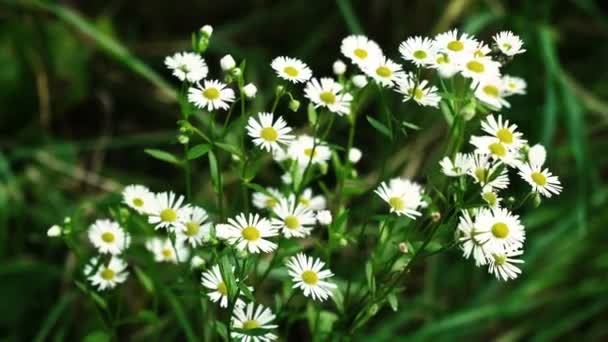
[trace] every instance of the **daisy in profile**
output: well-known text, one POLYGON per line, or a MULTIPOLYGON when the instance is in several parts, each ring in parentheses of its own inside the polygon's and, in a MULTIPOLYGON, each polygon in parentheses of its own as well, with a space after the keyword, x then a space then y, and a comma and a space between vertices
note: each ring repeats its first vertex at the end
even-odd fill
POLYGON ((216 227, 216 234, 218 238, 225 240, 229 243, 234 245, 240 250, 256 254, 261 252, 266 253, 271 252, 276 249, 277 245, 265 238, 277 236, 278 232, 276 228, 272 226, 269 220, 265 218, 261 218, 258 214, 250 214, 247 216, 244 214, 239 214, 237 217, 228 219, 228 224, 218 224, 216 227))
POLYGON ((176 231, 177 239, 190 244, 192 247, 196 247, 209 240, 211 232, 211 223, 206 221, 208 217, 207 213, 204 209, 197 206, 187 207, 184 214, 183 221, 183 225, 182 229, 176 231))
POLYGON ((442 172, 449 177, 457 177, 468 174, 472 164, 472 159, 471 155, 462 153, 457 153, 453 161, 448 155, 442 159, 439 164, 442 168, 442 172))
POLYGON ((502 80, 497 77, 493 78, 484 79, 478 82, 473 82, 470 87, 475 90, 474 94, 477 99, 492 109, 498 110, 503 107, 510 108, 510 103, 503 98, 507 96, 504 91, 502 80))
POLYGON ((324 142, 307 135, 300 135, 291 143, 288 149, 288 154, 292 159, 296 160, 300 167, 303 168, 310 164, 316 164, 323 163, 330 159, 331 155, 331 152, 324 142))
POLYGON ((518 248, 513 250, 503 251, 493 253, 489 258, 489 264, 488 273, 492 274, 499 280, 507 281, 510 279, 514 279, 518 277, 521 272, 520 268, 515 265, 524 263, 524 261, 515 257, 520 255, 524 252, 518 248))
POLYGON ((434 38, 434 46, 438 51, 446 53, 457 61, 470 54, 475 50, 478 45, 477 40, 465 33, 459 34, 457 29, 439 34, 434 38))
POLYGON ((293 135, 289 134, 292 130, 287 124, 283 118, 279 116, 275 121, 272 113, 262 113, 264 112, 258 114, 257 119, 251 116, 248 120, 247 131, 249 136, 253 138, 253 143, 257 146, 269 152, 278 149, 289 144, 294 139, 293 135))
POLYGON ((324 210, 326 207, 326 200, 324 196, 320 195, 314 195, 311 188, 305 188, 301 193, 298 199, 298 203, 307 208, 315 211, 324 210))
POLYGON ((84 271, 85 275, 92 285, 97 287, 101 291, 108 289, 113 289, 116 285, 126 281, 128 274, 126 270, 128 264, 114 255, 107 264, 103 264, 98 257, 93 257, 85 267, 84 271))
POLYGON ((554 176, 547 168, 543 169, 541 163, 540 165, 532 163, 525 163, 520 166, 519 173, 522 178, 531 185, 532 191, 540 194, 545 197, 549 198, 553 195, 559 195, 563 189, 557 176, 554 176))
POLYGON ((336 285, 326 281, 334 275, 329 269, 323 270, 325 263, 318 259, 315 260, 313 257, 308 257, 302 253, 299 253, 295 256, 290 258, 287 263, 288 273, 292 278, 295 283, 292 288, 299 288, 303 290, 304 296, 310 297, 314 300, 324 301, 332 294, 331 291, 337 287, 336 285))
POLYGON ((362 67, 362 70, 370 77, 374 79, 377 83, 383 87, 393 87, 393 86, 397 80, 405 76, 401 66, 388 58, 380 56, 366 62, 362 67))
POLYGON ((504 168, 499 173, 500 166, 500 162, 493 162, 487 154, 473 154, 471 161, 471 165, 467 173, 474 179, 475 183, 479 184, 484 188, 488 186, 494 189, 503 189, 507 188, 509 184, 509 180, 506 168, 504 168))
POLYGON ((390 205, 390 213, 395 213, 400 216, 403 215, 415 220, 417 216, 422 216, 418 209, 422 204, 422 190, 419 184, 412 182, 407 179, 395 178, 389 181, 388 185, 383 181, 378 188, 374 192, 390 205))
POLYGON ((516 94, 522 95, 526 94, 527 82, 522 78, 508 75, 504 75, 501 80, 502 82, 502 87, 504 91, 504 96, 510 96, 516 94))
POLYGON ((436 69, 438 73, 441 78, 450 78, 459 72, 460 66, 457 61, 456 58, 450 57, 450 55, 444 52, 438 52, 433 56, 432 63, 428 66, 431 68, 436 69))
POLYGON ((105 219, 101 219, 94 222, 88 229, 88 235, 89 239, 93 245, 102 255, 107 253, 115 255, 120 254, 129 247, 130 241, 130 237, 119 225, 119 224, 113 221, 105 219))
POLYGON ((267 193, 259 192, 254 192, 252 196, 252 202, 255 207, 259 209, 268 209, 272 210, 276 207, 283 196, 279 190, 275 188, 266 188, 267 193))
POLYGON ((208 73, 208 68, 203 58, 199 55, 195 53, 183 52, 181 53, 177 53, 172 56, 167 56, 164 61, 165 65, 172 70, 173 75, 181 81, 187 81, 191 83, 195 83, 198 82, 206 77, 208 73))
POLYGON ((149 223, 155 225, 155 229, 159 229, 164 228, 170 231, 183 228, 183 220, 187 212, 188 205, 183 205, 184 198, 181 194, 179 196, 172 192, 163 192, 157 194, 154 203, 150 209, 148 220, 149 223))
POLYGON ((316 218, 314 212, 296 201, 294 196, 290 196, 289 199, 285 198, 282 198, 278 205, 274 209, 274 214, 278 217, 272 219, 272 223, 277 229, 281 231, 286 238, 301 238, 309 235, 313 228, 316 222, 316 218))
POLYGON ((412 99, 418 104, 424 106, 437 107, 442 98, 437 94, 438 90, 435 86, 429 85, 427 80, 422 80, 421 82, 417 82, 411 77, 404 77, 397 81, 398 92, 404 95, 403 102, 406 102, 412 99))
POLYGON ((155 199, 155 195, 146 187, 141 185, 130 185, 125 187, 122 193, 123 198, 123 202, 136 211, 141 214, 144 214, 149 212, 151 206, 155 199))
POLYGON ((495 137, 503 144, 511 148, 518 149, 527 142, 523 137, 522 133, 517 131, 517 124, 509 124, 509 120, 503 120, 502 115, 498 115, 497 120, 493 115, 489 115, 481 123, 482 130, 491 136, 495 137))
POLYGON ((305 90, 305 96, 314 104, 315 108, 324 107, 328 109, 328 110, 341 116, 349 113, 351 102, 353 98, 351 94, 343 92, 343 87, 331 78, 322 78, 318 80, 314 78, 307 83, 305 90))
POLYGON ((146 241, 145 247, 153 254, 156 262, 168 262, 177 264, 179 262, 184 262, 188 259, 190 252, 188 248, 184 244, 182 240, 176 240, 175 244, 172 244, 168 238, 159 238, 155 237, 146 241))
POLYGON ((482 199, 486 202, 489 208, 499 208, 500 206, 500 202, 503 200, 499 196, 497 192, 490 186, 486 186, 482 188, 481 195, 482 199))
POLYGON ((523 53, 527 50, 522 49, 523 45, 523 41, 519 37, 515 35, 510 31, 502 31, 494 36, 493 39, 496 45, 500 50, 504 54, 508 56, 514 56, 514 55, 523 53))
MULTIPOLYGON (((476 266, 485 265, 487 262, 487 256, 488 252, 482 243, 476 238, 479 233, 479 231, 474 220, 466 210, 462 210, 462 213, 459 219, 458 230, 460 234, 459 240, 461 244, 461 248, 463 252, 463 256, 468 259, 472 256, 475 261, 476 266)), ((488 209, 481 209, 476 211, 475 216, 478 216, 479 214, 488 209)))
POLYGON ((483 42, 479 41, 476 47, 473 51, 474 58, 475 57, 484 57, 488 56, 491 52, 491 49, 483 42))
POLYGON ((433 58, 435 55, 433 40, 425 37, 416 36, 414 37, 410 37, 400 44, 399 49, 402 58, 413 63, 419 67, 425 66, 433 63, 433 58))
POLYGON ((204 80, 202 86, 200 85, 190 87, 188 93, 188 101, 200 109, 205 109, 209 111, 220 110, 220 109, 225 110, 229 108, 231 103, 235 101, 235 95, 233 90, 227 87, 227 85, 217 80, 204 80))
POLYGON ((279 338, 269 330, 277 329, 278 325, 274 324, 275 316, 270 309, 260 304, 256 307, 252 301, 251 303, 235 308, 231 323, 234 328, 241 329, 245 331, 245 332, 233 331, 231 334, 231 338, 239 341, 248 342, 265 342, 275 340, 279 338), (267 331, 261 334, 257 333, 254 335, 247 335, 246 330, 263 329, 267 331))
POLYGON ((312 77, 312 71, 305 63, 300 60, 295 58, 285 57, 277 57, 271 62, 271 66, 276 72, 279 77, 293 83, 301 83, 305 82, 312 77))
POLYGON ((493 60, 489 57, 476 57, 472 54, 464 57, 462 61, 461 72, 463 77, 474 79, 472 80, 479 82, 487 79, 500 78, 500 63, 493 60))
POLYGON ((488 249, 491 253, 520 248, 525 240, 525 233, 523 225, 520 223, 519 216, 513 214, 506 209, 502 208, 496 208, 491 210, 485 211, 479 215, 476 219, 477 226, 479 230, 478 240, 484 244, 488 244, 488 249))
POLYGON ((382 56, 382 52, 378 44, 362 35, 350 35, 342 40, 341 47, 341 53, 348 58, 354 63, 360 66, 371 60, 382 56))
MULTIPOLYGON (((228 307, 228 289, 226 283, 225 283, 221 274, 220 267, 217 265, 215 265, 208 270, 202 273, 201 281, 203 286, 211 290, 207 294, 212 302, 219 302, 220 306, 224 308, 228 307)), ((235 304, 236 307, 240 307, 246 305, 239 297, 235 304)), ((241 282, 237 278, 236 283, 241 282)), ((234 273, 234 268, 230 271, 234 273)), ((250 290, 254 290, 251 287, 250 290)))

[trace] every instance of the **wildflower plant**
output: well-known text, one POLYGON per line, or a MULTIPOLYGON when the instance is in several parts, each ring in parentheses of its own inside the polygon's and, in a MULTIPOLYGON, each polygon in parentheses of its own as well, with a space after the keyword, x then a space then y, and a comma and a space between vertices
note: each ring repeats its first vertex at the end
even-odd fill
POLYGON ((109 330, 140 316, 118 318, 111 308, 121 297, 107 294, 121 291, 130 282, 140 282, 153 299, 147 311, 156 314, 168 308, 158 302, 167 299, 188 339, 258 341, 276 340, 296 324, 307 326, 311 336, 318 339, 349 339, 385 305, 397 311, 414 263, 430 255, 460 248, 463 257, 501 281, 514 280, 521 274, 525 256, 526 230, 518 210, 530 200, 535 207, 563 190, 559 180, 546 166, 546 150, 540 145, 531 145, 508 114, 509 96, 525 94, 526 84, 523 78, 503 74, 512 58, 525 52, 521 39, 511 32, 500 32, 488 43, 455 29, 432 37, 407 37, 397 48, 385 51, 370 38, 360 35, 346 36, 337 52, 341 54, 331 67, 336 76, 318 74, 299 58, 277 56, 265 68, 276 76, 276 87, 260 90, 247 76, 247 62, 227 55, 218 61, 205 60, 205 51, 212 40, 212 29, 208 25, 192 36, 192 51, 177 53, 164 59, 169 71, 180 84, 179 101, 181 113, 177 128, 182 154, 153 149, 145 151, 158 160, 174 165, 184 173, 183 190, 171 184, 155 189, 139 184, 126 186, 119 199, 109 204, 107 216, 94 220, 82 228, 69 220, 48 230, 48 236, 63 239, 84 267, 77 285, 94 299, 109 330), (357 141, 357 125, 373 126, 379 144, 397 144, 419 127, 416 116, 406 121, 403 108, 411 110, 422 107, 446 118, 447 136, 425 172, 416 178, 407 173, 387 172, 386 165, 379 165, 372 178, 360 177, 356 166, 371 151, 357 141), (200 179, 215 196, 215 203, 203 203, 193 193, 193 179, 200 179), (272 101, 259 110, 250 105, 260 95, 272 101), (182 295, 187 309, 195 312, 191 319, 180 305, 177 295, 182 295), (358 213, 350 208, 355 200, 367 203, 358 213), (368 112, 370 100, 383 109, 378 114, 368 112), (402 108, 389 108, 388 98, 398 99, 402 108), (271 182, 264 182, 263 172, 278 175, 271 182), (338 134, 337 127, 347 127, 346 141, 338 134), (80 238, 88 237, 90 247, 82 248, 80 238))

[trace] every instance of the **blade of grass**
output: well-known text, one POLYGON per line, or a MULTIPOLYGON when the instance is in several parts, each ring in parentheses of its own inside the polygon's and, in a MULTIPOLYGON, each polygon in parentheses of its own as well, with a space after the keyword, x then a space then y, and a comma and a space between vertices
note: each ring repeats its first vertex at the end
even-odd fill
POLYGON ((354 10, 350 1, 351 0, 336 0, 336 3, 340 12, 346 23, 351 33, 355 34, 359 34, 363 33, 363 30, 359 20, 355 14, 354 10))
POLYGON ((54 306, 48 314, 41 326, 38 333, 34 339, 35 342, 42 341, 46 341, 48 335, 65 310, 74 299, 76 297, 74 292, 68 292, 60 298, 60 299, 54 306))

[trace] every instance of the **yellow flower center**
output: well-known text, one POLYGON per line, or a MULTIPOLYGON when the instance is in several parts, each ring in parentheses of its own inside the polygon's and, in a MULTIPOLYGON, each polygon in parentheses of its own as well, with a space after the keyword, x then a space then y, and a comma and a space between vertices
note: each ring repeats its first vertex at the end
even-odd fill
POLYGON ((186 230, 185 234, 190 237, 195 236, 197 235, 200 229, 200 225, 198 223, 194 222, 188 222, 185 224, 186 230))
POLYGON ((512 49, 512 45, 508 43, 504 43, 502 46, 504 49, 508 51, 512 49))
POLYGON ((273 208, 277 205, 277 201, 273 198, 268 198, 265 202, 265 206, 269 208, 273 208))
POLYGON ((364 59, 368 56, 368 52, 365 50, 361 48, 358 48, 353 51, 354 55, 360 59, 364 59))
POLYGON ((160 214, 160 217, 163 222, 174 222, 177 218, 177 214, 173 209, 169 208, 162 210, 160 214))
POLYGON ((449 42, 447 46, 449 50, 457 52, 463 50, 464 48, 464 44, 460 41, 457 40, 449 42))
POLYGON ((246 240, 251 241, 255 241, 259 239, 261 234, 260 235, 260 231, 255 227, 253 226, 249 226, 245 228, 244 228, 241 233, 243 238, 246 240))
POLYGON ((260 327, 259 323, 255 320, 247 320, 243 322, 243 329, 248 330, 255 329, 260 327))
POLYGON ((306 207, 309 207, 310 205, 310 200, 304 197, 300 197, 299 199, 299 203, 306 207))
POLYGON ((299 74, 298 70, 294 67, 292 66, 288 66, 283 69, 284 73, 291 77, 297 77, 299 74))
POLYGON ((392 75, 392 71, 387 67, 385 66, 381 66, 376 69, 376 74, 381 77, 386 78, 390 77, 392 75))
POLYGON ((477 61, 473 60, 475 61, 471 61, 466 64, 468 70, 469 70, 476 73, 482 73, 485 71, 485 67, 484 66, 481 62, 477 61))
POLYGON ((403 210, 405 208, 405 204, 404 200, 400 197, 391 197, 388 202, 391 207, 396 210, 399 211, 403 210))
POLYGON ((491 97, 495 98, 499 97, 499 93, 500 93, 499 89, 495 86, 491 85, 485 85, 482 89, 485 94, 491 97))
POLYGON ((110 243, 114 241, 115 239, 115 237, 113 233, 111 232, 104 232, 101 236, 102 240, 107 243, 110 243))
POLYGON ((476 178, 482 183, 485 183, 487 179, 489 170, 485 168, 477 168, 474 173, 475 173, 476 178))
POLYGON ((215 100, 219 98, 220 96, 220 92, 217 88, 213 87, 209 87, 202 92, 202 95, 206 98, 210 100, 215 100))
POLYGON ((318 277, 317 273, 311 270, 305 270, 301 275, 303 282, 309 285, 316 285, 318 281, 318 277))
POLYGON ((413 55, 416 59, 424 59, 428 56, 426 52, 422 50, 418 50, 414 52, 413 55))
POLYGON ((501 266, 505 264, 507 260, 506 256, 502 255, 494 255, 494 260, 495 264, 501 266))
POLYGON ((489 145, 489 149, 491 153, 500 157, 504 157, 506 154, 506 148, 500 142, 496 142, 489 145))
POLYGON ((327 104, 334 104, 336 100, 336 96, 331 92, 329 91, 325 91, 321 93, 320 96, 321 101, 322 101, 327 104))
POLYGON ((509 129, 505 128, 500 128, 496 133, 496 135, 501 142, 507 144, 511 144, 513 141, 513 135, 511 131, 509 129))
POLYGON ((509 230, 508 226, 504 223, 500 222, 496 222, 492 227, 492 234, 497 238, 503 239, 507 237, 509 234, 509 230))
POLYGON ((168 248, 164 248, 161 252, 161 253, 165 258, 169 258, 171 257, 173 253, 172 249, 168 248))
POLYGON ((509 82, 508 87, 511 89, 516 89, 517 86, 516 85, 514 82, 509 82))
POLYGON ((269 142, 273 142, 277 140, 278 136, 278 133, 276 129, 272 127, 266 127, 261 130, 260 135, 263 139, 269 142))
POLYGON ((475 49, 474 56, 475 57, 484 57, 485 55, 482 51, 481 49, 477 49, 476 51, 475 49))
POLYGON ((225 296, 228 294, 227 288, 225 283, 222 281, 217 285, 217 289, 216 290, 221 294, 225 296))
POLYGON ((314 157, 317 156, 317 152, 316 148, 313 152, 313 148, 307 148, 304 150, 304 154, 309 157, 312 156, 314 157))
POLYGON ((485 192, 487 193, 483 193, 482 198, 492 207, 494 207, 495 206, 497 201, 497 197, 496 193, 492 192, 485 192))
POLYGON ((531 175, 532 180, 538 185, 541 186, 545 186, 547 182, 547 179, 545 175, 539 172, 533 172, 531 175))
POLYGON ((100 274, 101 278, 108 281, 114 279, 115 275, 115 272, 109 268, 104 268, 101 272, 100 274))
POLYGON ((415 88, 412 92, 412 96, 417 100, 421 100, 424 96, 424 94, 421 88, 417 87, 419 88, 415 88))
POLYGON ((139 207, 143 206, 144 202, 143 199, 139 198, 135 198, 132 200, 132 204, 137 207, 139 207))
POLYGON ((288 229, 295 229, 299 227, 299 221, 297 217, 292 215, 288 216, 283 220, 288 229))
POLYGON ((447 64, 449 62, 447 56, 445 55, 439 55, 441 56, 437 57, 436 62, 438 64, 447 64))

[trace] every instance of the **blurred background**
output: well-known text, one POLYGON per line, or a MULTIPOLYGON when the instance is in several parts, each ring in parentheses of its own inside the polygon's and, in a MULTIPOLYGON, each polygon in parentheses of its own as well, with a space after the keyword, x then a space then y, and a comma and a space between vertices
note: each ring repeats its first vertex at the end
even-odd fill
MULTIPOLYGON (((430 0, 420 1, 299 0, 175 1, 110 0, 60 1, 0 0, 0 339, 4 341, 57 340, 79 340, 100 326, 89 301, 73 286, 74 262, 61 242, 46 238, 46 230, 66 216, 80 216, 84 223, 103 213, 103 204, 125 184, 142 183, 156 190, 183 189, 181 171, 144 155, 143 148, 177 149, 175 123, 180 113, 172 95, 176 84, 162 64, 166 55, 190 48, 190 33, 209 23, 215 28, 210 50, 205 58, 215 76, 219 73, 219 59, 226 53, 247 61, 248 77, 263 90, 275 82, 269 63, 274 56, 288 55, 304 59, 318 75, 331 75, 331 65, 338 56, 340 39, 353 32, 363 32, 378 42, 389 56, 398 59, 397 45, 409 35, 429 35, 456 27, 488 41, 495 32, 508 28, 521 36, 528 51, 509 66, 508 73, 526 78, 529 94, 515 98, 505 115, 519 125, 530 141, 547 145, 550 167, 566 187, 563 194, 535 209, 522 212, 528 233, 523 276, 514 281, 500 284, 462 258, 456 249, 430 258, 415 270, 398 312, 386 308, 359 333, 360 340, 387 341, 399 336, 409 340, 458 340, 469 338, 484 340, 605 340, 608 336, 608 255, 607 251, 608 181, 608 20, 606 2, 589 0, 571 1, 430 0)), ((378 133, 363 120, 356 140, 365 155, 358 169, 363 175, 375 168, 378 133)), ((444 129, 439 111, 421 111, 409 117, 424 129, 408 139, 442 139, 425 133, 444 129)), ((205 164, 201 166, 194 185, 201 203, 211 198, 205 164)), ((268 106, 269 97, 260 96, 254 105, 258 110, 268 106)))

